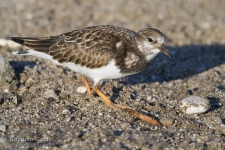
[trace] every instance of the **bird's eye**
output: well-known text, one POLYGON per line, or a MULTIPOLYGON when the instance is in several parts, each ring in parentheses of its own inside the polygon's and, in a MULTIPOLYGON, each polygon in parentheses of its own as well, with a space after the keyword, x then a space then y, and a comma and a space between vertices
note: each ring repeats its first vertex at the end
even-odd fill
POLYGON ((148 38, 148 42, 153 42, 153 39, 152 38, 148 38))

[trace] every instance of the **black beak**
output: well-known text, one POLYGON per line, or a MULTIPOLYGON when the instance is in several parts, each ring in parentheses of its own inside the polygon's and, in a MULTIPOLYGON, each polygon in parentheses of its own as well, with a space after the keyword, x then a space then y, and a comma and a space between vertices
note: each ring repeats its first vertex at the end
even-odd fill
POLYGON ((166 45, 162 44, 161 45, 159 48, 161 52, 162 52, 166 55, 171 58, 175 58, 174 57, 168 50, 165 46, 166 45))

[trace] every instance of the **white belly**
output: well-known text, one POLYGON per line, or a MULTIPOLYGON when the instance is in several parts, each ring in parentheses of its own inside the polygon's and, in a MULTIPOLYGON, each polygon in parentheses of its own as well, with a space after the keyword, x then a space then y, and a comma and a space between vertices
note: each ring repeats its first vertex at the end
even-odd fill
POLYGON ((71 69, 71 70, 86 76, 92 78, 94 82, 94 85, 96 85, 100 80, 105 79, 110 79, 119 78, 127 75, 123 74, 121 74, 119 69, 115 66, 115 61, 113 60, 111 60, 108 65, 100 68, 94 68, 92 69, 88 68, 79 66, 81 65, 76 65, 73 63, 63 63, 62 65, 67 67, 71 69))
POLYGON ((118 78, 128 75, 126 74, 122 74, 120 73, 120 69, 116 67, 115 62, 116 61, 112 60, 107 64, 109 65, 100 68, 96 68, 92 69, 85 67, 81 67, 81 65, 77 65, 71 62, 67 63, 60 63, 56 60, 52 59, 52 55, 51 57, 50 55, 40 52, 35 51, 31 49, 26 51, 28 52, 25 54, 18 54, 18 52, 13 52, 14 55, 30 55, 44 59, 49 60, 58 65, 60 65, 65 66, 69 68, 73 71, 81 74, 86 76, 90 78, 94 81, 94 85, 96 85, 100 80, 105 79, 111 79, 118 78))

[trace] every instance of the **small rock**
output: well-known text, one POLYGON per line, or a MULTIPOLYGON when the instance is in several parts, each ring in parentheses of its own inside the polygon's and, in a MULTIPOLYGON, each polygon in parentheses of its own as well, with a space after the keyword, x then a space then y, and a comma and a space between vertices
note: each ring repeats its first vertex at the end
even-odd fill
POLYGON ((45 106, 46 104, 47 103, 42 101, 41 104, 41 105, 45 106))
POLYGON ((62 114, 66 114, 70 111, 68 109, 64 109, 62 112, 62 114))
POLYGON ((72 118, 70 116, 66 118, 65 119, 66 122, 70 122, 72 118))
POLYGON ((200 97, 196 96, 191 96, 187 97, 181 100, 181 104, 180 108, 183 109, 181 110, 187 114, 198 114, 206 112, 210 107, 209 101, 200 97))
POLYGON ((5 83, 3 82, 11 83, 13 79, 15 76, 14 71, 10 65, 8 61, 8 60, 3 57, 0 56, 0 83, 5 83))
POLYGON ((1 137, 0 138, 0 142, 1 144, 5 144, 7 140, 5 138, 1 137))
POLYGON ((159 120, 160 122, 161 123, 165 126, 170 126, 174 124, 174 120, 169 118, 163 118, 159 120))
POLYGON ((12 101, 17 105, 19 102, 17 96, 13 96, 12 101))
POLYGON ((0 113, 0 118, 4 116, 4 114, 2 113, 0 113))
POLYGON ((174 86, 174 82, 172 81, 171 81, 167 83, 167 87, 173 87, 174 86))
POLYGON ((47 90, 43 93, 44 97, 48 98, 52 98, 56 99, 57 97, 57 96, 54 90, 50 89, 47 90))
POLYGON ((24 86, 23 86, 19 88, 19 93, 21 94, 26 93, 24 92, 28 89, 24 86))
POLYGON ((2 124, 1 126, 0 124, 0 131, 6 132, 5 131, 7 130, 7 126, 2 124))
POLYGON ((9 89, 4 89, 4 92, 7 93, 9 92, 9 89))
POLYGON ((30 87, 29 92, 33 94, 34 94, 38 91, 37 90, 35 86, 31 86, 33 87, 30 87))
POLYGON ((86 88, 83 86, 81 86, 77 88, 77 92, 82 94, 86 92, 86 88))
POLYGON ((32 78, 28 78, 25 84, 26 86, 31 87, 34 83, 35 82, 32 78))
POLYGON ((147 102, 148 101, 152 100, 152 96, 147 96, 146 100, 147 98, 147 102))
POLYGON ((1 73, 2 73, 6 72, 8 68, 7 67, 7 61, 4 57, 0 57, 0 67, 1 73))

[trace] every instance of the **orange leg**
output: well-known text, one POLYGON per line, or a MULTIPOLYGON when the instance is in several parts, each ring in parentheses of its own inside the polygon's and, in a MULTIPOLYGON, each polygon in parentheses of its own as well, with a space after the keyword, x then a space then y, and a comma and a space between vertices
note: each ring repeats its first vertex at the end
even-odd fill
POLYGON ((124 110, 132 116, 140 119, 141 120, 142 120, 154 125, 162 125, 161 123, 154 119, 148 116, 141 113, 136 112, 138 111, 133 110, 126 106, 115 104, 110 101, 98 88, 99 87, 95 86, 93 88, 96 93, 102 98, 107 105, 117 110, 119 108, 124 110))
POLYGON ((91 92, 89 84, 87 80, 87 77, 82 75, 83 76, 81 76, 85 86, 89 95, 92 95, 92 92, 91 92))

